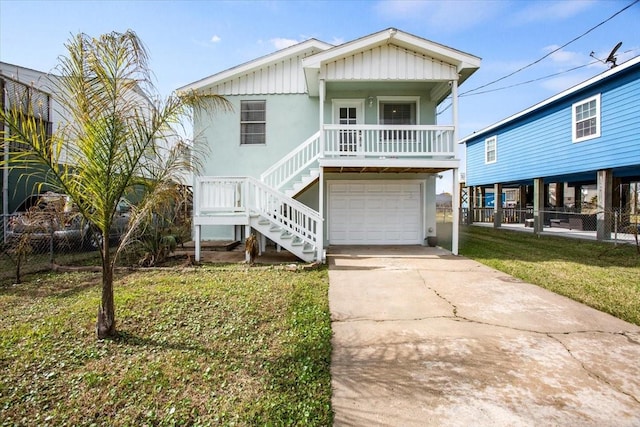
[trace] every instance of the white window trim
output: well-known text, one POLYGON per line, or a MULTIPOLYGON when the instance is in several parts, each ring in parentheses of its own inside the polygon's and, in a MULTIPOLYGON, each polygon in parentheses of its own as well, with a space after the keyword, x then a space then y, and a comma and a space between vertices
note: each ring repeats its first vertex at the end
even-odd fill
POLYGON ((239 106, 240 114, 240 126, 241 128, 243 123, 264 123, 265 127, 264 142, 260 143, 242 143, 242 132, 240 128, 240 138, 239 145, 240 147, 263 146, 267 145, 267 117, 266 113, 267 105, 267 99, 242 99, 239 106), (255 101, 264 102, 265 114, 265 121, 242 121, 242 103, 245 101, 250 102, 255 101))
POLYGON ((572 104, 572 120, 571 124, 572 128, 572 142, 576 143, 600 137, 601 135, 601 94, 598 94, 591 97, 582 100, 572 104), (592 100, 596 100, 596 133, 594 134, 579 138, 577 137, 576 132, 576 126, 577 122, 576 115, 576 107, 592 101, 592 100))
POLYGON ((395 102, 393 101, 405 102, 412 101, 416 103, 416 125, 420 125, 420 96, 377 96, 375 108, 376 106, 377 123, 380 124, 380 102, 395 102))
POLYGON ((485 139, 484 151, 485 153, 485 164, 489 164, 496 163, 497 161, 497 136, 493 136, 485 139), (488 159, 488 144, 492 141, 493 141, 494 147, 494 159, 490 161, 488 159))

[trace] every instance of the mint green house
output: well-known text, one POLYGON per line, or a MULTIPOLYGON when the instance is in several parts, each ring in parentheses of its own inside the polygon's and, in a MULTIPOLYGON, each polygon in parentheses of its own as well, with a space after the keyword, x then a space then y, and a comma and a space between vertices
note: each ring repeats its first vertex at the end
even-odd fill
MULTIPOLYGON (((307 261, 324 261, 325 249, 331 245, 420 245, 437 232, 435 181, 439 173, 452 169, 456 193, 459 162, 456 150, 458 111, 458 86, 479 68, 480 58, 395 29, 391 28, 336 46, 312 39, 184 86, 178 90, 222 94, 233 104, 233 111, 212 116, 195 114, 194 133, 205 138, 211 149, 202 174, 194 178, 194 239, 199 260, 201 240, 239 239, 251 232, 259 233, 263 247, 267 239, 307 261), (448 97, 451 104, 446 125, 438 125, 436 109, 448 97)), ((458 218, 454 218, 453 253, 457 253, 458 218)))

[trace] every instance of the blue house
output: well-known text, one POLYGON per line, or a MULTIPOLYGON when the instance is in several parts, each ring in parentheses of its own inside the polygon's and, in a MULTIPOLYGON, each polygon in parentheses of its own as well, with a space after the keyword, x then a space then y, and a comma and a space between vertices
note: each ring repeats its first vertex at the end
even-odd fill
MULTIPOLYGON (((497 195, 509 190, 520 194, 518 208, 533 207, 533 226, 536 231, 542 231, 545 225, 562 222, 571 217, 573 227, 587 229, 587 215, 570 216, 569 212, 578 214, 587 212, 585 202, 586 187, 596 188, 588 213, 593 217, 593 227, 599 240, 610 240, 614 220, 614 212, 622 207, 637 205, 637 183, 640 179, 640 57, 636 57, 510 117, 467 136, 460 141, 466 148, 466 169, 465 184, 468 190, 471 210, 470 221, 477 220, 473 215, 474 208, 481 208, 484 192, 490 191, 497 195), (558 211, 567 212, 567 216, 557 215, 558 211)), ((491 218, 497 227, 506 219, 502 205, 496 204, 491 218)), ((519 220, 525 222, 524 215, 519 220)))
MULTIPOLYGON (((328 245, 414 245, 432 241, 437 232, 435 182, 440 172, 452 169, 457 180, 459 164, 457 152, 458 87, 479 68, 480 58, 393 28, 384 30, 337 46, 312 39, 194 82, 178 90, 221 94, 233 104, 233 111, 211 117, 197 113, 193 131, 204 138, 212 150, 201 174, 194 179, 194 238, 198 260, 201 240, 240 240, 252 232, 260 235, 262 248, 268 240, 308 261, 322 261, 328 245), (442 124, 437 122, 436 107, 450 96, 452 104, 450 121, 442 124)), ((457 221, 454 217, 453 250, 457 253, 457 221)))

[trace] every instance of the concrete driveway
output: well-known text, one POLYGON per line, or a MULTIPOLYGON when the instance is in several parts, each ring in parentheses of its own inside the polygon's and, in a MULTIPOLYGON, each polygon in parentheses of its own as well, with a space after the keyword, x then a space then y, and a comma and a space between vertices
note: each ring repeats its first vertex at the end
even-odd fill
POLYGON ((329 250, 330 306, 333 323, 332 387, 336 426, 550 426, 640 426, 640 328, 462 257, 455 257, 440 249, 417 247, 336 247, 329 250))

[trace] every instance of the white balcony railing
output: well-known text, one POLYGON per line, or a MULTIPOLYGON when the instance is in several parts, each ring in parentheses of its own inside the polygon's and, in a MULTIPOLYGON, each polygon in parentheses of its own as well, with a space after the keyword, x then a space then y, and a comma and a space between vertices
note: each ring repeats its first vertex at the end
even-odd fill
POLYGON ((407 158, 454 157, 454 126, 389 125, 354 125, 350 126, 338 125, 324 125, 324 157, 332 157, 350 155, 369 157, 407 158))

